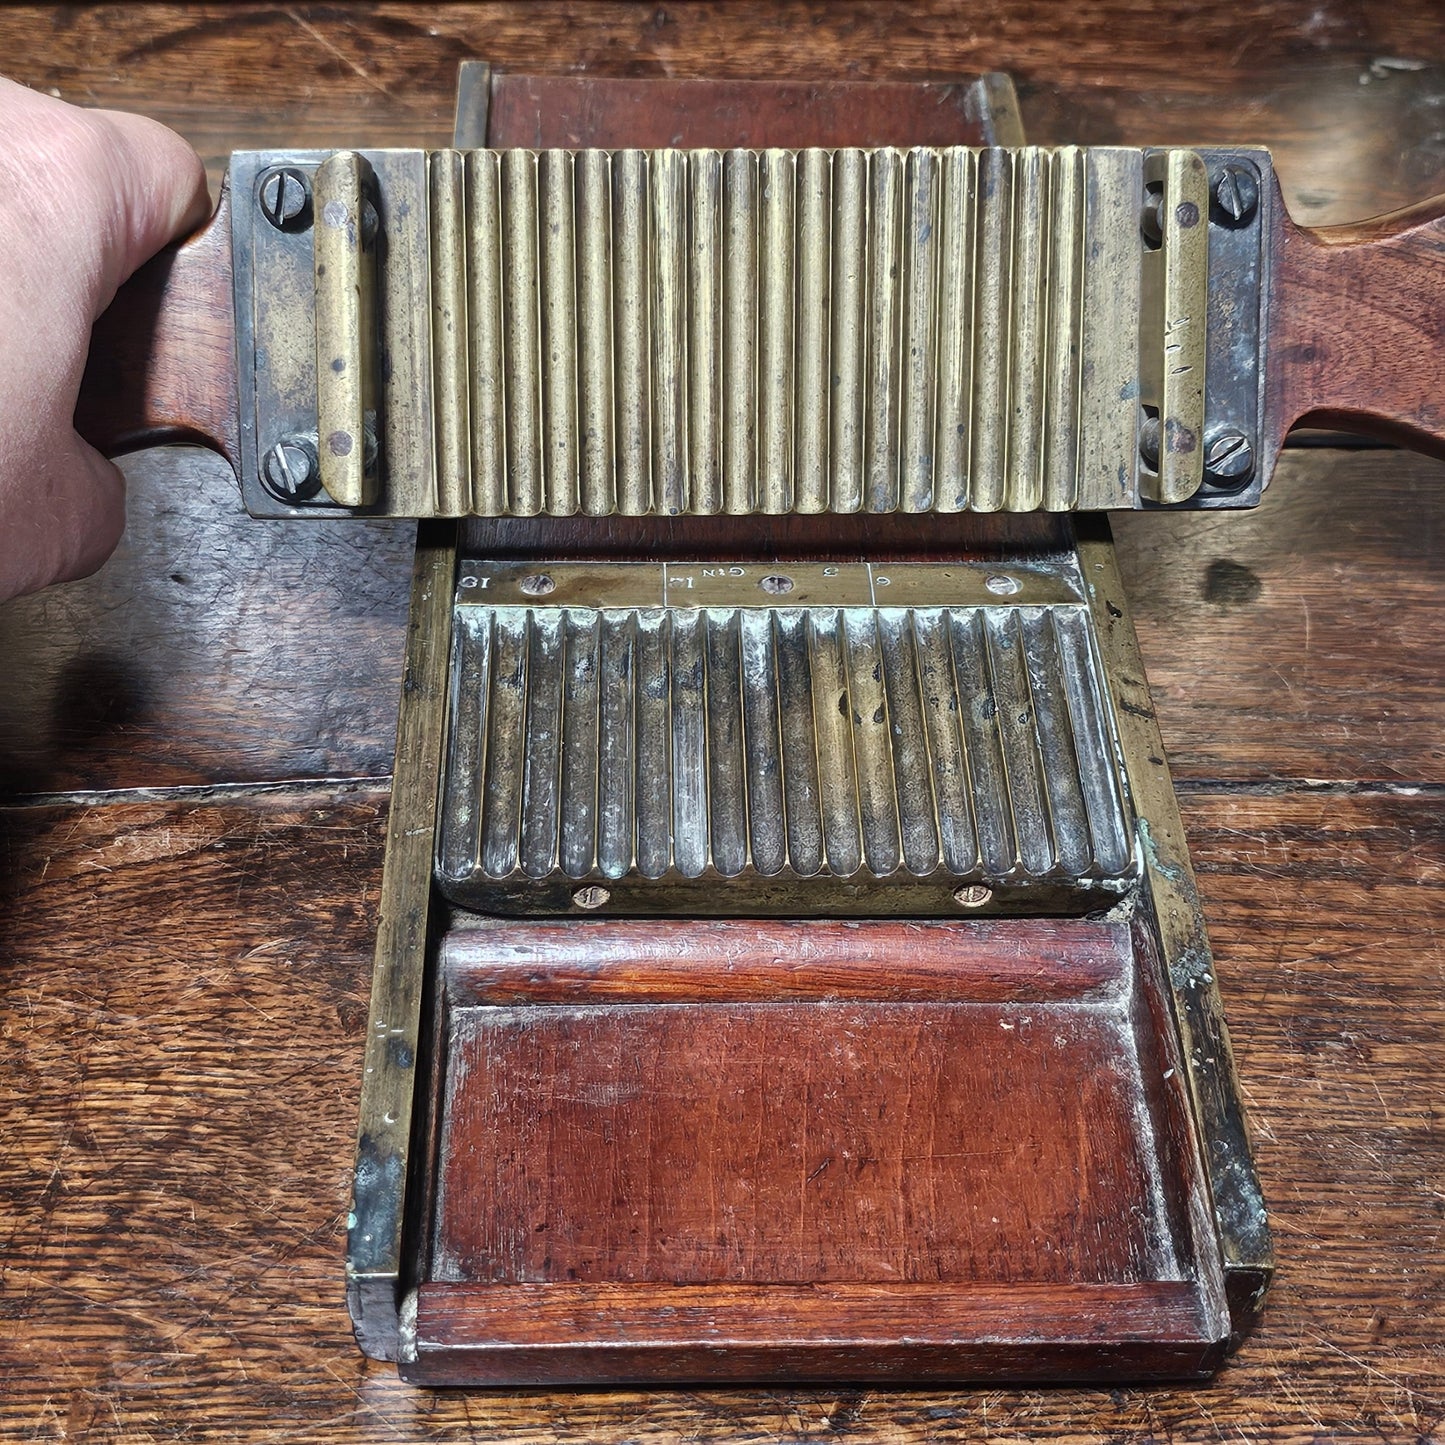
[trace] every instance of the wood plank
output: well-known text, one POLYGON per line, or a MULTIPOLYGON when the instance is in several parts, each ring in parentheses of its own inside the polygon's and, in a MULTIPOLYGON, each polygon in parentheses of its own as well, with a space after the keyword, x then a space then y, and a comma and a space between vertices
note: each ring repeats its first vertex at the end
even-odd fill
POLYGON ((1113 522, 1121 572, 1130 598, 1150 685, 1176 780, 1316 779, 1412 784, 1445 782, 1445 695, 1440 688, 1440 638, 1445 627, 1439 556, 1445 532, 1445 463, 1398 452, 1310 450, 1287 452, 1260 509, 1238 513, 1125 515, 1113 522))
MULTIPOLYGON (((959 24, 951 7, 694 6, 656 12, 609 5, 569 6, 383 6, 339 15, 247 5, 0 8, 7 74, 83 102, 140 107, 176 125, 208 155, 215 184, 223 156, 235 144, 446 143, 457 62, 479 52, 516 67, 695 74, 900 77, 1007 65, 1021 76, 1034 137, 1075 140, 1257 139, 1276 146, 1290 203, 1302 220, 1343 220, 1445 188, 1445 152, 1433 141, 1445 67, 1429 63, 1438 14, 1427 0, 1379 8, 1357 3, 1320 16, 1311 5, 1259 3, 1180 19, 1114 0, 1083 19, 1011 0, 985 35, 959 24), (1179 32, 1208 66, 1179 63, 1179 32)), ((131 539, 100 577, 5 609, 0 632, 12 679, 0 701, 0 785, 10 792, 386 773, 399 672, 410 530, 248 522, 219 460, 183 450, 131 458, 131 539)), ((1313 518, 1279 508, 1295 484, 1282 474, 1256 519, 1125 518, 1123 549, 1165 549, 1128 575, 1179 776, 1439 777, 1439 711, 1421 692, 1432 604, 1428 572, 1415 573, 1406 607, 1391 603, 1382 570, 1366 575, 1390 639, 1372 655, 1373 673, 1321 673, 1316 635, 1334 594, 1333 566, 1355 564, 1338 547, 1317 553, 1326 572, 1309 576, 1288 560, 1300 525, 1317 532, 1336 514, 1370 530, 1396 516, 1408 556, 1426 550, 1439 469, 1376 483, 1373 462, 1291 464, 1351 468, 1313 518), (1280 686, 1259 648, 1282 623, 1295 645, 1276 665, 1295 690, 1304 616, 1310 616, 1312 684, 1282 714, 1300 728, 1230 723, 1224 692, 1237 686, 1245 719, 1274 719, 1280 686), (1200 585, 1228 600, 1252 587, 1228 565, 1200 580, 1213 561, 1242 566, 1270 583, 1262 609, 1190 597, 1200 585), (1250 538, 1251 559, 1201 551, 1225 525, 1250 538)))
MULTIPOLYGON (((926 931, 888 921, 857 926, 813 924, 838 973, 856 977, 835 999, 675 994, 653 1003, 566 989, 518 1004, 450 1002, 431 1278, 492 1285, 542 1282, 899 1283, 1131 1282, 1199 1277, 1180 1224, 1189 1182, 1158 1157, 1163 1125, 1164 1065, 1143 1056, 1128 985, 1091 998, 1061 997, 1048 987, 1001 1001, 993 994, 992 968, 972 960, 969 922, 926 931), (949 996, 897 998, 877 974, 900 947, 957 963, 949 996)), ((675 929, 675 951, 708 972, 701 926, 675 929)), ((1061 948, 1048 928, 1019 919, 983 934, 1036 935, 1041 955, 1061 948)), ((1130 958, 1127 934, 1114 938, 1127 974, 1158 965, 1130 958)), ((642 1001, 656 991, 644 961, 636 975, 642 1001)), ((772 952, 774 977, 790 971, 787 952, 772 952)), ((765 941, 753 969, 769 967, 765 941)))
POLYGON ((127 459, 129 526, 118 552, 96 577, 49 590, 0 608, 0 647, 9 677, 0 694, 0 789, 9 794, 335 777, 385 777, 391 770, 414 524, 369 522, 333 528, 285 521, 257 523, 244 514, 225 462, 204 452, 177 449, 127 459))
POLYGON ((1445 1258, 1438 1247, 1445 909, 1445 828, 1436 796, 1202 793, 1184 800, 1282 1266, 1261 1328, 1211 1386, 1182 1390, 873 1391, 741 1388, 715 1391, 439 1396, 414 1390, 355 1352, 346 1318, 340 1265, 383 831, 381 792, 361 790, 332 802, 309 791, 185 803, 3 810, 0 1040, 9 1088, 0 1099, 0 1229, 7 1255, 0 1281, 0 1435, 107 1439, 294 1436, 344 1441, 448 1435, 622 1441, 651 1433, 802 1439, 834 1420, 859 1441, 921 1442, 989 1427, 999 1438, 1155 1437, 1308 1441, 1371 1427, 1383 1439, 1431 1439, 1445 1428, 1445 1258))
POLYGON ((371 144, 402 131, 408 144, 445 145, 451 129, 451 90, 459 61, 479 55, 503 69, 557 74, 577 68, 607 74, 816 79, 820 74, 882 80, 1006 70, 1023 83, 1030 104, 1039 88, 1072 81, 1077 93, 1057 109, 1073 124, 1094 115, 1114 127, 1169 126, 1176 106, 1195 140, 1205 120, 1239 140, 1241 118, 1250 139, 1274 141, 1252 125, 1296 103, 1306 116, 1312 144, 1335 144, 1341 124, 1326 95, 1298 73, 1329 64, 1388 83, 1420 61, 1439 60, 1438 12, 1429 0, 1403 0, 1387 7, 1346 0, 1323 12, 1308 0, 1252 0, 1224 9, 1142 4, 1118 0, 1065 10, 1034 0, 999 0, 985 25, 963 23, 949 0, 836 7, 810 3, 703 3, 659 9, 621 4, 520 3, 379 5, 343 12, 218 4, 8 8, 0 23, 8 74, 32 84, 112 105, 144 105, 161 119, 176 121, 210 158, 234 147, 233 113, 250 116, 253 143, 371 144))
POLYGON ((418 1294, 418 1360, 402 1370, 409 1379, 428 1384, 537 1384, 586 1378, 606 1382, 653 1378, 684 1382, 697 1376, 744 1381, 845 1378, 888 1384, 967 1379, 1114 1380, 1125 1369, 1142 1378, 1190 1378, 1216 1367, 1224 1346, 1223 1336, 1211 1339, 1192 1283, 1151 1281, 1131 1284, 1015 1285, 823 1284, 808 1286, 541 1285, 537 1286, 424 1285, 418 1294))

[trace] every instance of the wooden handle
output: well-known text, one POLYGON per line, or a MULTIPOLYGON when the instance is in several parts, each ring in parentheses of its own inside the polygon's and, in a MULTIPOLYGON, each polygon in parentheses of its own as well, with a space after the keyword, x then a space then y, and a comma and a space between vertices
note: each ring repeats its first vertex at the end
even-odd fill
POLYGON ((1445 341, 1445 199, 1444 195, 1412 208, 1357 224, 1313 230, 1294 225, 1280 207, 1274 246, 1268 369, 1275 441, 1300 420, 1379 437, 1445 457, 1445 387, 1439 354, 1445 341))
POLYGON ((216 449, 237 468, 237 393, 229 193, 223 188, 218 209, 210 222, 192 237, 161 252, 126 281, 92 330, 90 354, 74 418, 80 435, 106 455, 115 456, 147 446, 182 442, 216 449))

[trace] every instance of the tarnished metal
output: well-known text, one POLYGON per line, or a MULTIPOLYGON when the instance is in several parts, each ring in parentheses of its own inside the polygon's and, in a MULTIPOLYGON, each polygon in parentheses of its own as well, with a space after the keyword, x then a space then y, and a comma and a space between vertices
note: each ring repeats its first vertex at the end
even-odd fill
POLYGON ((1086 910, 1108 905, 1135 877, 1127 805, 1114 765, 1115 731, 1098 679, 1082 582, 1068 557, 1021 567, 839 564, 778 568, 724 564, 578 566, 463 563, 457 593, 450 734, 438 856, 439 884, 454 902, 491 911, 573 912, 579 885, 606 886, 608 912, 777 913, 950 913, 960 886, 988 886, 996 911, 1086 910), (787 582, 799 605, 779 605, 777 583, 787 582))
POLYGON ((319 464, 322 486, 339 507, 364 507, 374 500, 375 399, 375 242, 366 237, 364 182, 367 164, 354 152, 338 152, 319 165, 314 174, 316 378, 319 464))
POLYGON ((1216 971, 1173 785, 1106 519, 1087 519, 1077 553, 1088 587, 1098 653, 1114 710, 1125 774, 1138 817, 1137 826, 1143 869, 1141 923, 1155 933, 1168 979, 1210 1186, 1214 1220, 1200 1222, 1215 1231, 1220 1243, 1235 1344, 1247 1333, 1257 1317, 1274 1272, 1273 1245, 1261 1186, 1252 1156, 1216 971))
MULTIPOLYGON (((373 306, 340 305, 346 288, 318 291, 330 345, 337 324, 375 314, 380 333, 369 370, 378 374, 376 437, 384 462, 370 509, 377 515, 654 516, 838 511, 1087 510, 1189 498, 1201 488, 1205 425, 1227 423, 1259 437, 1259 210, 1210 225, 1210 152, 1121 148, 943 148, 897 150, 368 152, 385 240, 373 306), (1164 439, 1157 466, 1140 466, 1141 424, 1159 418, 1164 439), (1144 212, 1158 219, 1157 245, 1140 230, 1144 212)), ((255 246, 254 266, 238 265, 244 392, 255 409, 242 431, 243 463, 284 437, 313 431, 318 401, 334 413, 346 373, 295 372, 286 333, 309 338, 316 324, 290 277, 311 238, 240 220, 236 247, 255 246)), ((314 186, 319 168, 351 165, 312 156, 236 156, 237 185, 285 166, 314 186)), ((326 498, 289 505, 247 481, 247 502, 260 514, 326 514, 326 498)), ((1258 494, 1215 477, 1198 504, 1226 506, 1258 494)), ((317 447, 343 496, 356 497, 358 462, 332 461, 317 447)), ((1228 163, 1262 178, 1260 152, 1228 153, 1228 163)))
POLYGON ((435 410, 437 513, 450 518, 465 515, 471 508, 471 433, 467 298, 465 255, 465 198, 464 159, 458 151, 444 149, 430 156, 429 173, 432 223, 431 244, 433 374, 436 400, 435 410))
POLYGON ((1269 165, 1268 154, 1255 148, 1208 152, 1212 197, 1209 232, 1210 268, 1205 410, 1205 485, 1195 498, 1200 506, 1237 506, 1257 504, 1275 459, 1264 451, 1269 432, 1264 423, 1263 302, 1268 286, 1270 188, 1262 184, 1269 165), (1235 440, 1226 458, 1217 450, 1226 438, 1235 440))
MULTIPOLYGON (((399 1359, 406 1331, 398 1310, 408 1285, 408 1220, 425 1216, 432 1184, 424 1122, 432 1114, 424 1091, 428 1048, 423 1028, 438 793, 445 728, 450 620, 457 565, 456 526, 435 520, 418 527, 393 774, 368 1015, 351 1209, 347 1223, 346 1292, 358 1344, 372 1358, 399 1359)), ((486 65, 472 61, 462 67, 455 138, 458 146, 478 145, 485 137, 490 71, 486 65)), ((464 182, 472 194, 470 168, 464 182)))
POLYGON ((1140 400, 1160 421, 1160 436, 1155 465, 1144 472, 1140 485, 1149 499, 1166 504, 1185 501, 1197 492, 1203 480, 1209 248, 1209 186, 1205 162, 1194 152, 1173 150, 1152 152, 1145 159, 1146 196, 1161 239, 1144 253, 1140 341, 1140 400))
MULTIPOLYGON (((363 1349, 392 1359, 409 1349, 405 1300, 424 1259, 438 1080, 423 1006, 433 879, 470 906, 573 916, 642 912, 914 913, 964 920, 979 913, 1079 911, 1112 904, 1162 941, 1238 1331, 1249 1326, 1273 1265, 1189 859, 1106 527, 1073 550, 998 555, 948 564, 790 564, 756 555, 708 564, 458 563, 453 527, 421 529, 372 995, 348 1261, 348 1298, 363 1349)), ((377 276, 380 514, 514 513, 517 500, 550 513, 754 512, 785 495, 791 509, 1139 506, 1140 406, 1146 152, 1130 149, 1005 152, 953 148, 934 152, 803 152, 791 156, 791 230, 767 192, 781 165, 753 152, 550 153, 509 161, 499 152, 372 152, 386 259, 377 276), (532 385, 534 471, 514 488, 511 375, 532 385), (758 247, 767 215, 793 245, 791 289, 758 247), (768 287, 793 308, 763 345, 768 287), (532 333, 519 339, 508 318, 526 295, 537 306, 532 333), (759 459, 787 445, 787 475, 765 476, 759 459), (767 397, 787 363, 787 397, 767 397)), ((277 165, 311 180, 320 157, 302 153, 236 157, 235 243, 245 498, 261 515, 344 515, 324 498, 287 501, 262 489, 262 459, 315 445, 317 394, 312 238, 269 222, 260 180, 277 165)), ((1207 439, 1227 427, 1260 438, 1260 236, 1271 187, 1261 184, 1258 212, 1209 226, 1207 439)), ((478 66, 459 117, 458 146, 480 141, 488 87, 478 66)), ((1268 180, 1267 154, 1206 151, 1211 179, 1228 162, 1268 180)), ((1267 458, 1237 494, 1204 485, 1195 506, 1257 499, 1267 458)), ((991 140, 1020 138, 1006 79, 991 140)))

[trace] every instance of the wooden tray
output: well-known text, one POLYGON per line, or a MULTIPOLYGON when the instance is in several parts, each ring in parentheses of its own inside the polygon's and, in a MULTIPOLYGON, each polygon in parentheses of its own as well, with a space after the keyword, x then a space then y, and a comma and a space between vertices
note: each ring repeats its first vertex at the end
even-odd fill
POLYGON ((1113 921, 1035 919, 933 923, 648 922, 458 924, 441 947, 443 1066, 428 1269, 418 1291, 410 1379, 429 1384, 718 1379, 1098 1378, 1206 1375, 1220 1362, 1230 1330, 1219 1260, 1157 959, 1148 930, 1113 921))

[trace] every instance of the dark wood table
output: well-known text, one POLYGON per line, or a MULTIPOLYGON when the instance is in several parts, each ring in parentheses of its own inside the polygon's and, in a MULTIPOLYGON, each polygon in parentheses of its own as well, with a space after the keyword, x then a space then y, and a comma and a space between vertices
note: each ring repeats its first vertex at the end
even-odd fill
MULTIPOLYGON (((99 577, 0 609, 0 1059, 0 1437, 22 1439, 855 1439, 1445 1439, 1445 942, 1445 692, 1438 661, 1445 627, 1445 466, 1387 450, 1296 448, 1257 513, 1126 517, 1116 532, 1193 843, 1280 1259, 1263 1326, 1213 1385, 1195 1389, 878 1391, 785 1389, 448 1395, 413 1391, 354 1350, 342 1295, 344 1233, 411 544, 404 525, 298 526, 249 522, 221 463, 196 452, 151 453, 131 461, 130 532, 99 577)), ((1435 2, 1044 5, 998 0, 986 7, 859 5, 204 7, 46 7, 0 10, 0 71, 73 100, 149 111, 194 140, 216 176, 233 146, 446 142, 458 61, 477 56, 514 70, 680 75, 896 77, 1011 70, 1034 140, 1269 143, 1299 220, 1349 220, 1445 189, 1445 20, 1435 2)))

